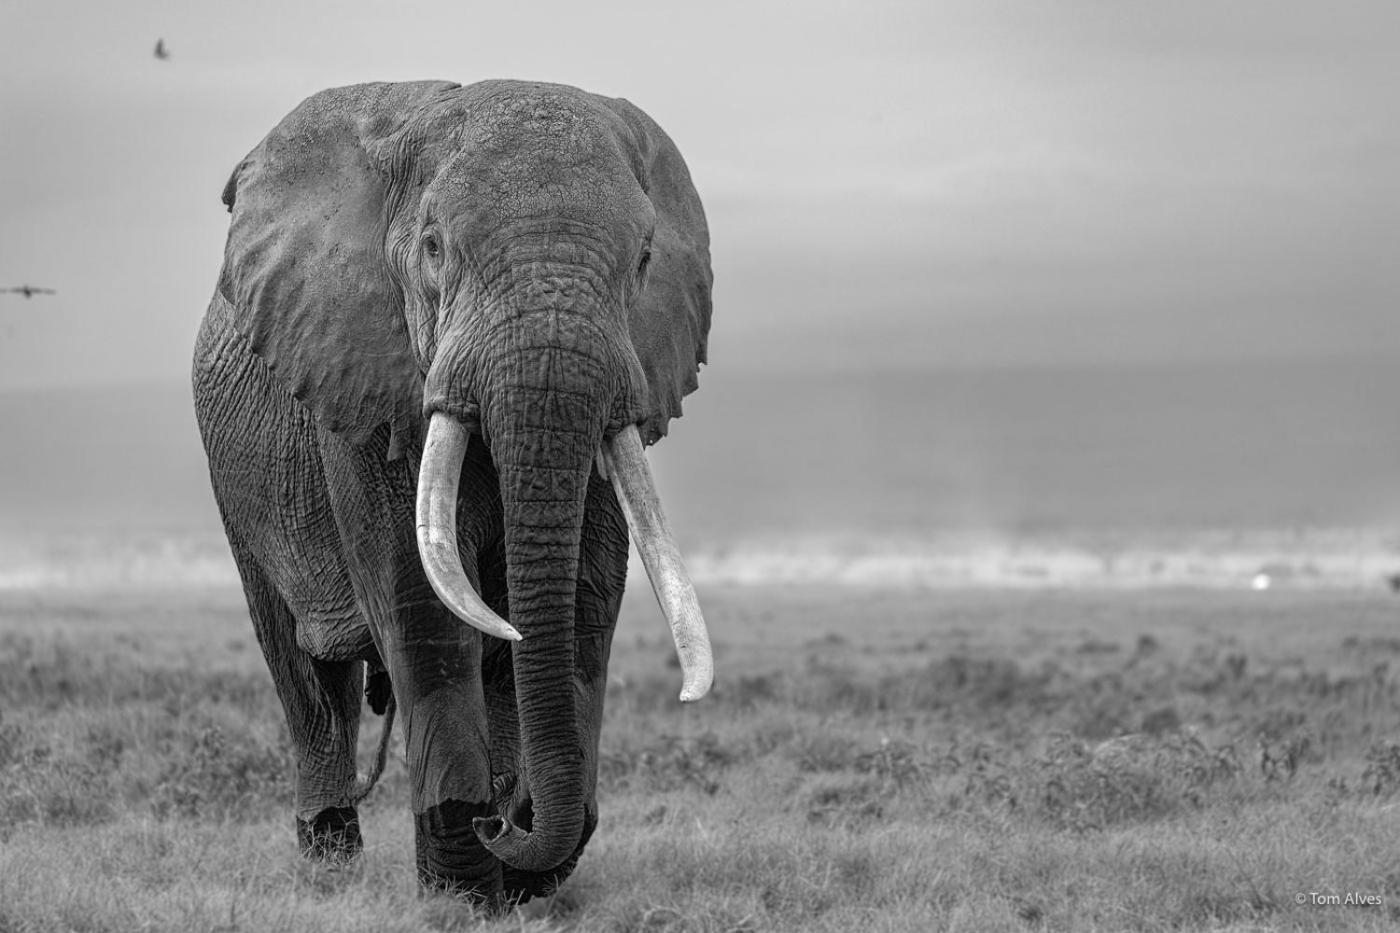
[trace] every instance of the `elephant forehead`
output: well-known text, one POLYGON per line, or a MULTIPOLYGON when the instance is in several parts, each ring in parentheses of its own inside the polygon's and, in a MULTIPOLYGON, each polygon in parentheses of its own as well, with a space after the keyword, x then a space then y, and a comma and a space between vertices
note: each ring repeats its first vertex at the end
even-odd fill
POLYGON ((604 136, 604 131, 591 107, 571 95, 541 88, 529 88, 502 95, 488 101, 474 137, 476 144, 487 150, 509 151, 522 147, 536 148, 542 157, 565 155, 584 157, 594 155, 604 136))
POLYGON ((434 187, 441 196, 479 196, 490 191, 508 197, 528 196, 544 188, 567 194, 574 201, 618 190, 634 177, 613 129, 589 102, 574 94, 545 87, 525 86, 461 102, 455 113, 438 113, 425 133, 438 156, 439 175, 434 187))
POLYGON ((468 165, 456 173, 450 167, 441 173, 425 199, 425 214, 470 239, 498 235, 535 234, 585 238, 599 245, 631 242, 645 226, 649 208, 639 191, 629 192, 625 183, 582 173, 565 177, 554 177, 522 172, 494 171, 484 173, 468 165))

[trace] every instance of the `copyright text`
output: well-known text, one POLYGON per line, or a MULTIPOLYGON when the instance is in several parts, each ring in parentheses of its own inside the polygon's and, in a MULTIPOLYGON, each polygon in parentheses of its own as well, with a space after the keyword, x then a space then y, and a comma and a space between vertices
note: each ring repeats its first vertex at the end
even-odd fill
POLYGON ((1302 906, 1343 906, 1376 907, 1384 906, 1384 897, 1380 895, 1357 892, 1300 892, 1294 895, 1295 904, 1302 906))

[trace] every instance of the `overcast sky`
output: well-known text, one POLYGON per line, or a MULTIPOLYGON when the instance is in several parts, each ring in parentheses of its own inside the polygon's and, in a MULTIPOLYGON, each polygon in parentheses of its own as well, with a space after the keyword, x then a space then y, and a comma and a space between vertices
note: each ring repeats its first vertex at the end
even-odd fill
POLYGON ((710 215, 717 276, 713 363, 780 355, 792 366, 854 353, 860 365, 1110 362, 1322 352, 1399 352, 1400 226, 1400 7, 1397 3, 1078 0, 1071 2, 701 2, 479 3, 247 0, 236 3, 9 1, 0 13, 0 284, 56 287, 57 297, 0 296, 0 387, 184 379, 194 330, 214 285, 228 222, 218 196, 231 168, 299 100, 324 87, 370 80, 520 78, 559 81, 634 100, 669 131, 687 158, 710 215), (152 57, 156 37, 164 37, 171 60, 152 57))

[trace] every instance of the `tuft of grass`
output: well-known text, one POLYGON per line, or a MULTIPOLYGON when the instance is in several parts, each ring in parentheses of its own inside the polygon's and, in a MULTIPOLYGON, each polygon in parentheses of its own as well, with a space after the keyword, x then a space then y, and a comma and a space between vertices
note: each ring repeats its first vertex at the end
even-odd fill
POLYGON ((1400 793, 1400 741, 1379 741, 1368 748, 1365 757, 1367 764, 1361 775, 1361 783, 1373 794, 1379 797, 1390 797, 1400 793))

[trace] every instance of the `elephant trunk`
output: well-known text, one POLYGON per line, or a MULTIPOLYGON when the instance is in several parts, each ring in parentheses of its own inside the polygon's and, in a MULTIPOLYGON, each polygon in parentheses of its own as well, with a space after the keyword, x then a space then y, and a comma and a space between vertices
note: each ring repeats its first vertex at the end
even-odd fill
POLYGON ((507 326, 505 345, 495 356, 491 384, 500 388, 482 403, 483 425, 500 478, 510 619, 524 638, 512 646, 524 774, 532 796, 530 826, 515 826, 505 814, 476 821, 476 829, 486 847, 509 866, 528 871, 548 871, 566 860, 579 846, 585 818, 585 741, 576 707, 574 643, 575 595, 586 490, 606 421, 619 391, 620 379, 592 325, 576 315, 542 311, 507 326))

